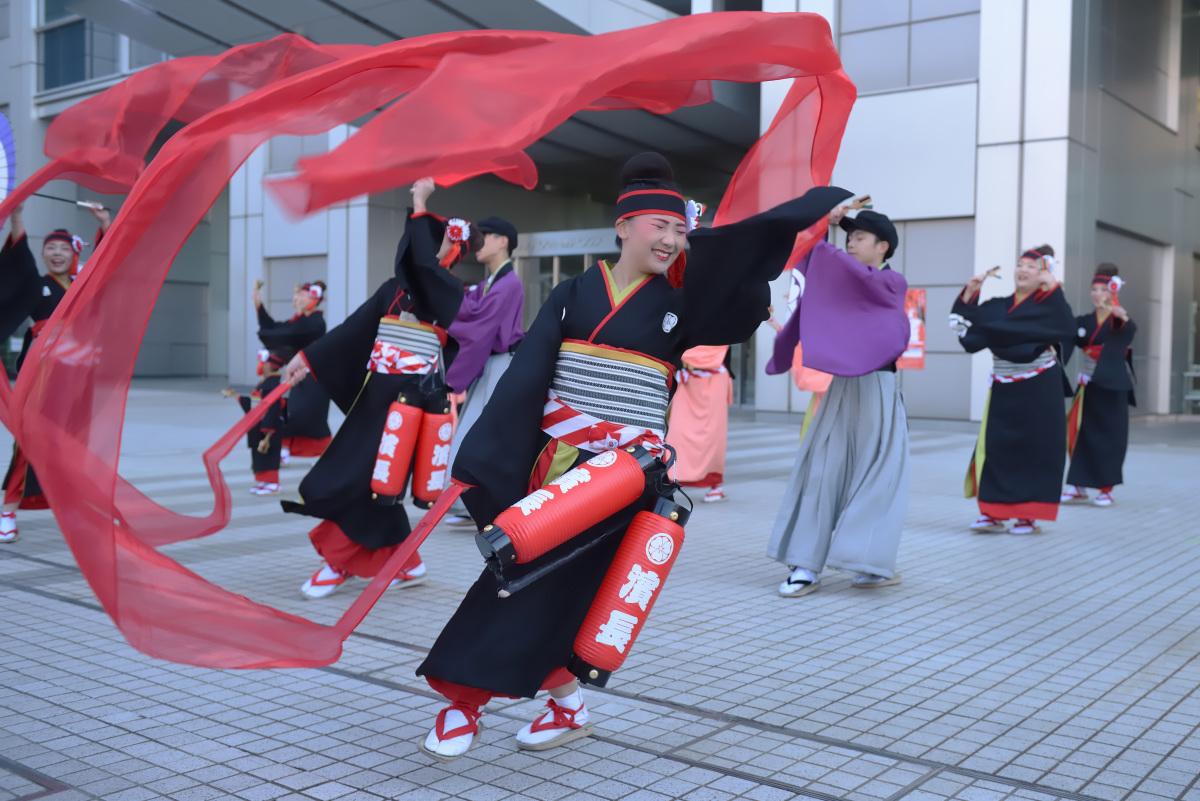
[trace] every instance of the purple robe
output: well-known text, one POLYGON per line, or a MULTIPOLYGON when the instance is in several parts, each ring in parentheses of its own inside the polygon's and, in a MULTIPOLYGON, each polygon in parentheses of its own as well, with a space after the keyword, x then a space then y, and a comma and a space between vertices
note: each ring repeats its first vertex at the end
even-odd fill
POLYGON ((906 349, 910 336, 910 325, 905 312, 906 279, 894 270, 869 267, 822 239, 796 267, 805 277, 805 287, 795 310, 776 338, 772 357, 766 368, 767 374, 780 374, 790 369, 796 345, 802 342, 804 366, 838 376, 849 377, 864 375, 885 367, 898 359, 906 349))
POLYGON ((525 336, 521 323, 523 315, 524 293, 521 281, 509 262, 500 268, 489 288, 485 282, 467 288, 458 313, 448 330, 449 335, 459 343, 459 350, 446 374, 446 382, 454 392, 465 392, 473 381, 481 375, 486 361, 494 353, 506 353, 525 336))

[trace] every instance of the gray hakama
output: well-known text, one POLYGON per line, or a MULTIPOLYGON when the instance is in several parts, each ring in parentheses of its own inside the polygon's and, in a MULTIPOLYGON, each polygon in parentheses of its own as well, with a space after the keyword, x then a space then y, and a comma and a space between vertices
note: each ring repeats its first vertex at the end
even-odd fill
POLYGON ((895 372, 880 371, 857 377, 834 377, 805 433, 769 543, 768 556, 784 564, 819 573, 827 566, 857 573, 893 577, 909 494, 909 437, 905 410, 895 372))
MULTIPOLYGON (((479 418, 485 406, 495 390, 497 384, 512 360, 512 352, 494 353, 487 358, 481 375, 471 382, 459 412, 457 427, 452 439, 450 455, 451 470, 447 470, 447 486, 449 486, 449 477, 452 473, 452 468, 466 434, 479 418)), ((466 516, 467 510, 460 500, 456 500, 448 513, 466 516)))

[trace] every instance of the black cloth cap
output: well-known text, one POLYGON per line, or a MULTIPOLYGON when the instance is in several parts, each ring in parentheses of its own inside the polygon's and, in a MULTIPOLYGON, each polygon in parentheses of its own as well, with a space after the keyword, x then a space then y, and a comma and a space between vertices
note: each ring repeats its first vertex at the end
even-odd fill
POLYGON ((870 210, 861 210, 855 218, 845 217, 840 221, 840 227, 848 233, 861 229, 876 236, 881 241, 886 241, 889 247, 885 255, 886 260, 893 256, 898 243, 898 236, 895 226, 886 215, 870 210))
POLYGON ((518 243, 518 233, 516 227, 511 223, 500 217, 492 216, 476 222, 475 226, 478 231, 482 233, 494 233, 508 237, 509 252, 511 253, 516 250, 518 243))

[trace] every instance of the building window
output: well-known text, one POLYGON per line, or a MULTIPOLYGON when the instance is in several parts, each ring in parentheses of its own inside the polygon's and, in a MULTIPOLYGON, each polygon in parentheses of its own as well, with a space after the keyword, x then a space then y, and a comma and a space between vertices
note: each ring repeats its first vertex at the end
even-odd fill
POLYGON ((40 59, 40 90, 45 91, 113 75, 118 75, 165 60, 169 56, 132 40, 109 29, 72 13, 68 7, 69 0, 42 0, 38 32, 40 59))
POLYGON ((328 133, 322 133, 308 136, 281 135, 272 138, 269 143, 267 171, 272 173, 292 171, 297 161, 304 157, 322 154, 328 151, 328 133))
POLYGON ((979 0, 912 0, 908 2, 893 0, 839 0, 839 47, 844 69, 862 93, 977 79, 979 70, 979 0))
POLYGON ((10 34, 10 0, 0 0, 0 40, 8 38, 10 34))
POLYGON ((1104 0, 1101 10, 1100 72, 1103 89, 1163 124, 1173 127, 1170 111, 1172 100, 1173 71, 1176 81, 1179 73, 1178 55, 1174 45, 1179 33, 1172 24, 1172 0, 1147 0, 1134 4, 1110 0, 1104 0))

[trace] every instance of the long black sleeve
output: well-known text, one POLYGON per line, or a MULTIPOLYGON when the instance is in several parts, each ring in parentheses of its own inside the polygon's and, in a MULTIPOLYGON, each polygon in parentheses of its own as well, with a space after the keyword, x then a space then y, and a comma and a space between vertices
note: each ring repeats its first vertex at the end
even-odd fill
POLYGON ((22 235, 15 243, 10 235, 0 253, 0 339, 9 338, 31 314, 40 297, 41 277, 37 269, 36 262, 28 244, 27 236, 22 235))
POLYGON ((375 340, 380 320, 397 292, 397 282, 391 278, 344 321, 301 352, 312 373, 308 380, 315 378, 342 412, 348 412, 359 392, 375 340))
POLYGON ((688 235, 690 247, 683 283, 685 341, 688 347, 699 345, 727 345, 746 341, 769 316, 770 294, 769 283, 780 275, 792 251, 798 234, 818 221, 852 192, 836 187, 815 187, 800 197, 738 222, 711 228, 697 228, 688 235))

